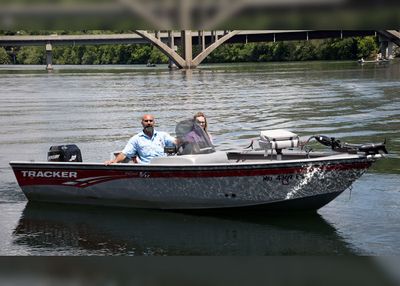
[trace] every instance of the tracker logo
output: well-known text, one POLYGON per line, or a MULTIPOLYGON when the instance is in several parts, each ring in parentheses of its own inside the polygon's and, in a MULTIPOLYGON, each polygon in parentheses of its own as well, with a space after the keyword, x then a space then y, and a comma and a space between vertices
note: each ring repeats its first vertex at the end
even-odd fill
POLYGON ((21 171, 23 177, 27 177, 44 178, 77 178, 77 172, 59 171, 21 171))

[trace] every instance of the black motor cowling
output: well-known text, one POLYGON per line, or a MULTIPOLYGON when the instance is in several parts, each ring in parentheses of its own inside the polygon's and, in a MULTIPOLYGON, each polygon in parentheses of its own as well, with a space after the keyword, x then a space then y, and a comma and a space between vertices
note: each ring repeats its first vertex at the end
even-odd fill
POLYGON ((378 154, 381 153, 388 154, 388 152, 385 145, 385 142, 381 143, 375 143, 365 144, 355 145, 345 144, 344 147, 345 148, 349 145, 350 148, 358 148, 356 149, 360 152, 365 152, 365 154, 370 155, 378 154))
POLYGON ((82 157, 80 149, 74 144, 68 144, 70 145, 51 146, 48 152, 48 161, 53 162, 82 162, 82 157))

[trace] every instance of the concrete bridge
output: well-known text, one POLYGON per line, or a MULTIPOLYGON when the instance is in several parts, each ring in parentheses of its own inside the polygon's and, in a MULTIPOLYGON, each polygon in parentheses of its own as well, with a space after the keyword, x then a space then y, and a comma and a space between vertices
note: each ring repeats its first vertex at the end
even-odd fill
POLYGON ((137 30, 130 34, 70 35, 26 36, 0 36, 0 46, 14 46, 41 45, 46 47, 46 60, 48 69, 52 69, 52 49, 53 45, 87 45, 110 44, 138 44, 151 43, 161 50, 170 60, 171 65, 174 64, 179 68, 188 69, 196 68, 208 55, 223 43, 239 43, 276 41, 303 40, 330 38, 339 38, 361 36, 378 35, 381 43, 381 51, 384 56, 389 57, 393 49, 393 44, 400 45, 400 32, 395 30, 374 31, 370 30, 353 31, 347 30, 329 30, 325 31, 317 30, 269 30, 199 31, 184 30, 179 32, 172 31, 162 32, 158 31, 152 32, 141 30, 137 30), (199 54, 193 56, 193 45, 197 45, 201 47, 199 54), (182 46, 182 55, 177 53, 177 45, 182 46))

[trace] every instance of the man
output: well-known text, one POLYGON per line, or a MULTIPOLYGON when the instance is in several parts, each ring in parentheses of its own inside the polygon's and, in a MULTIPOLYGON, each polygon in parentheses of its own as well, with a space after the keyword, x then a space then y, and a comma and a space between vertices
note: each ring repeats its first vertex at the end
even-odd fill
POLYGON ((150 114, 145 114, 142 118, 141 123, 143 127, 143 131, 132 137, 128 142, 124 149, 112 160, 110 160, 103 162, 107 165, 124 161, 126 157, 130 159, 136 156, 139 158, 139 162, 144 164, 148 164, 152 158, 161 156, 165 156, 164 149, 165 146, 171 146, 176 143, 176 139, 165 132, 157 131, 154 129, 155 121, 154 116, 150 114))

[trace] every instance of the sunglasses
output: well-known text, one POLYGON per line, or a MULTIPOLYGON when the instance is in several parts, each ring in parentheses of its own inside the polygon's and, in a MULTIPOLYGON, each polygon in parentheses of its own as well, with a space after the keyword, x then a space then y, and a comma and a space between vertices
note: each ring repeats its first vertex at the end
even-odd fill
POLYGON ((206 124, 206 122, 204 121, 197 121, 199 120, 195 121, 199 124, 206 124))
POLYGON ((143 120, 143 122, 153 122, 154 120, 149 119, 147 120, 143 120))

